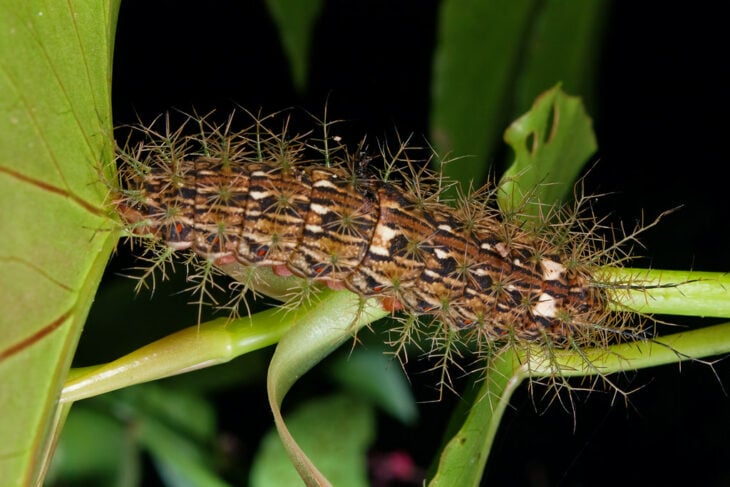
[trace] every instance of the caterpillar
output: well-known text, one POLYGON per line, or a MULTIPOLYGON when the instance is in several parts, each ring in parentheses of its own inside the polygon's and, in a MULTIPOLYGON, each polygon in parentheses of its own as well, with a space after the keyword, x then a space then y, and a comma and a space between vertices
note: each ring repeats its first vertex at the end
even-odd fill
POLYGON ((490 341, 596 344, 626 332, 607 322, 611 300, 597 270, 611 261, 615 245, 608 245, 590 229, 585 229, 578 211, 550 210, 542 219, 524 219, 504 214, 494 204, 495 189, 485 187, 449 202, 443 191, 452 184, 424 168, 428 160, 414 161, 406 142, 393 151, 380 150, 384 169, 374 170, 373 158, 361 146, 353 154, 332 137, 288 136, 286 120, 281 131, 272 130, 257 118, 251 127, 238 131, 232 129, 232 119, 220 127, 196 118, 201 130, 190 136, 181 130, 141 128, 146 141, 118 150, 120 184, 114 199, 116 208, 131 236, 145 236, 149 248, 164 256, 183 252, 218 267, 233 263, 245 266, 270 267, 277 275, 295 275, 334 289, 347 289, 365 298, 378 298, 387 310, 417 317, 432 317, 451 330, 474 332, 490 341))

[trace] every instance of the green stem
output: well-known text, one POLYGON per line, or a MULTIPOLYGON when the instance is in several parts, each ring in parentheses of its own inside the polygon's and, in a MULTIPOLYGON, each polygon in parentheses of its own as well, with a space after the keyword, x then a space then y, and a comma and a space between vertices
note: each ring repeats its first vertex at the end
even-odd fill
POLYGON ((625 268, 607 268, 600 271, 599 280, 606 282, 612 297, 621 306, 640 313, 669 314, 674 315, 708 317, 730 318, 730 274, 713 272, 679 271, 625 268), (625 289, 615 289, 617 282, 625 285, 625 289))
POLYGON ((532 377, 546 377, 558 374, 562 377, 588 376, 599 374, 603 376, 624 371, 641 369, 689 360, 700 360, 707 357, 730 353, 730 322, 673 334, 649 340, 634 341, 611 346, 603 349, 571 350, 553 350, 549 352, 536 348, 530 349, 524 360, 532 377))
POLYGON ((147 345, 107 364, 71 370, 60 399, 61 403, 79 400, 133 385, 179 374, 227 362, 241 355, 278 343, 285 334, 304 319, 323 320, 335 327, 349 330, 354 322, 366 324, 388 315, 381 307, 369 307, 366 315, 359 309, 343 309, 342 303, 349 298, 360 299, 347 291, 333 292, 325 290, 310 302, 294 310, 286 311, 278 307, 244 318, 233 320, 222 318, 184 329, 147 345))
POLYGON ((79 369, 72 369, 61 395, 61 402, 75 401, 132 385, 210 366, 227 362, 238 356, 276 343, 296 322, 297 313, 285 313, 278 309, 271 309, 249 318, 230 320, 223 318, 185 329, 149 344, 110 363, 79 369))

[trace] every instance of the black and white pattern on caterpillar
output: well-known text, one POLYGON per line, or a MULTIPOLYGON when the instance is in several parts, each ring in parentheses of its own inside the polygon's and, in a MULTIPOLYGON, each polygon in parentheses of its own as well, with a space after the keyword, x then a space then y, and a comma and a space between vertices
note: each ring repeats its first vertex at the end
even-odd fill
MULTIPOLYGON (((417 316, 433 316, 453 330, 473 330, 490 340, 596 343, 596 330, 604 330, 597 341, 623 332, 602 325, 608 314, 609 299, 604 287, 593 274, 605 261, 596 258, 607 244, 581 226, 582 220, 572 212, 557 221, 535 222, 506 217, 495 208, 491 191, 480 190, 452 206, 443 201, 441 189, 448 185, 436 175, 428 175, 422 170, 400 171, 394 168, 399 161, 414 166, 403 146, 393 153, 383 152, 388 177, 374 173, 363 155, 352 156, 342 149, 323 148, 305 137, 292 137, 267 129, 257 121, 253 127, 239 132, 211 126, 197 135, 144 129, 147 142, 119 151, 122 190, 117 192, 116 207, 131 233, 150 237, 153 243, 177 252, 192 252, 198 257, 220 265, 236 262, 249 266, 270 266, 278 275, 294 275, 321 282, 334 289, 346 288, 363 297, 378 297, 387 309, 417 316)), ((549 211, 553 217, 562 212, 549 211)))

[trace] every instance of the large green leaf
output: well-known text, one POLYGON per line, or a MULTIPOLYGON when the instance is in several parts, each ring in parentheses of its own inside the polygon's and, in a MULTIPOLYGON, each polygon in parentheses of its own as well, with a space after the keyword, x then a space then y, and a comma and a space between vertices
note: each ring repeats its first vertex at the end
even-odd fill
POLYGON ((0 381, 2 388, 0 399, 0 477, 4 485, 30 485, 42 475, 45 452, 53 432, 57 398, 97 286, 115 241, 111 220, 104 214, 103 203, 107 190, 100 177, 102 163, 111 157, 110 135, 111 125, 110 93, 112 38, 118 7, 118 0, 75 0, 64 2, 49 0, 20 1, 4 0, 0 2, 0 181, 0 305, 0 381))

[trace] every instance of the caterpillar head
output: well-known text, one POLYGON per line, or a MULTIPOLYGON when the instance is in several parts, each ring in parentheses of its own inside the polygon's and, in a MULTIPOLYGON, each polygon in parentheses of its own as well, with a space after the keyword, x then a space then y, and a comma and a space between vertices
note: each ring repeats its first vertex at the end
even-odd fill
POLYGON ((114 199, 114 203, 123 222, 133 235, 150 237, 157 241, 162 241, 175 250, 183 250, 192 247, 193 227, 195 208, 195 183, 185 176, 190 172, 192 164, 181 160, 178 169, 173 171, 161 165, 148 167, 144 172, 136 171, 126 167, 120 172, 121 183, 122 188, 114 199))

